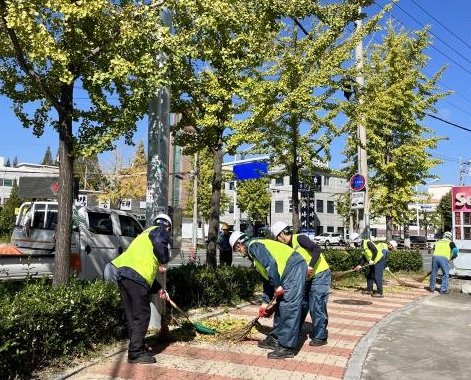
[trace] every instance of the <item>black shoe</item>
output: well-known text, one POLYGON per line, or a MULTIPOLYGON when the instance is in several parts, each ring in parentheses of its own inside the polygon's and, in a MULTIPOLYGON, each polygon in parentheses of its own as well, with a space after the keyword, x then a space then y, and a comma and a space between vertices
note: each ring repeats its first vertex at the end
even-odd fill
POLYGON ((128 357, 128 363, 150 364, 156 363, 156 358, 147 353, 144 353, 134 358, 132 358, 128 357))
POLYGON ((310 346, 322 346, 327 344, 327 340, 311 340, 309 343, 310 346))
POLYGON ((440 294, 447 294, 451 293, 447 290, 445 291, 440 291, 440 294))
POLYGON ((372 293, 371 296, 377 298, 384 298, 384 295, 381 293, 372 293))
POLYGON ((258 347, 266 349, 272 349, 274 350, 279 346, 277 341, 272 337, 271 336, 267 336, 267 337, 265 340, 261 341, 258 342, 258 347))
POLYGON ((267 357, 271 359, 277 359, 292 358, 295 356, 293 350, 279 346, 273 351, 268 353, 267 357))
POLYGON ((372 291, 368 290, 363 290, 362 289, 361 294, 370 295, 373 293, 372 291))

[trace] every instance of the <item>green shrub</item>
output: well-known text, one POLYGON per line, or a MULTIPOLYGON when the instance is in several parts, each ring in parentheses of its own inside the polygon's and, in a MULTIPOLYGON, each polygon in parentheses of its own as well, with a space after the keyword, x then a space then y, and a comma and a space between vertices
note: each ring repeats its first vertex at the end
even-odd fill
POLYGON ((423 262, 421 254, 416 250, 395 250, 390 253, 388 260, 388 264, 391 271, 420 271, 423 266, 423 262))
MULTIPOLYGON (((361 249, 351 249, 343 250, 332 249, 328 250, 322 250, 329 264, 332 271, 343 271, 351 269, 361 261, 362 251, 361 249)), ((395 250, 390 253, 388 260, 388 265, 391 271, 420 271, 422 268, 422 257, 418 251, 410 250, 395 250)))
POLYGON ((358 249, 348 249, 344 250, 334 249, 323 250, 326 259, 332 271, 343 271, 351 269, 357 265, 360 261, 362 254, 362 250, 358 249))
POLYGON ((5 293, 0 300, 0 366, 0 371, 5 378, 30 378, 33 371, 46 365, 56 358, 71 355, 79 355, 91 349, 98 343, 110 342, 125 337, 125 327, 119 294, 115 285, 103 282, 81 282, 73 280, 66 286, 52 286, 44 281, 27 283, 18 293, 7 296, 5 293))
POLYGON ((167 289, 170 295, 180 307, 189 308, 194 307, 211 306, 232 305, 236 304, 242 299, 247 299, 253 296, 256 288, 261 282, 260 276, 253 267, 221 267, 213 268, 203 265, 198 265, 190 263, 176 268, 169 269, 167 273, 167 289))

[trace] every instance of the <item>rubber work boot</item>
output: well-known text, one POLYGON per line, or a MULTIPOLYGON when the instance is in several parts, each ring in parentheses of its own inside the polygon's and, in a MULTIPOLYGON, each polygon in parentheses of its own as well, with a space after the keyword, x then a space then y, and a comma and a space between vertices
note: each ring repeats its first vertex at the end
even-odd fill
POLYGON ((148 353, 144 353, 134 358, 129 358, 128 356, 128 362, 131 363, 147 364, 151 364, 156 363, 156 358, 152 356, 148 353))
POLYGON ((278 342, 272 337, 271 336, 267 336, 266 339, 258 342, 258 347, 266 349, 271 349, 275 350, 278 346, 278 342))
POLYGON ((276 347, 274 351, 268 353, 267 356, 270 359, 277 359, 292 358, 295 356, 293 350, 279 346, 277 347, 276 347))

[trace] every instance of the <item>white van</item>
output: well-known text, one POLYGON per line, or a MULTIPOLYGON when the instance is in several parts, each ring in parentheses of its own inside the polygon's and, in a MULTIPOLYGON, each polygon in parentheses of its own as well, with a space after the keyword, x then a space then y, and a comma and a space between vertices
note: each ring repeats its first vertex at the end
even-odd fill
MULTIPOLYGON (((104 265, 119 255, 129 246, 133 239, 143 231, 143 227, 134 216, 126 212, 95 207, 81 207, 73 209, 72 234, 70 257, 71 269, 82 279, 90 279, 103 278, 104 265)), ((55 229, 57 222, 57 214, 58 206, 57 202, 36 201, 23 203, 20 207, 11 239, 11 243, 21 254, 9 258, 9 268, 4 264, 0 271, 0 277, 5 274, 12 279, 20 279, 29 275, 35 277, 52 276, 55 247, 55 229)), ((0 258, 1 265, 8 258, 0 258)))

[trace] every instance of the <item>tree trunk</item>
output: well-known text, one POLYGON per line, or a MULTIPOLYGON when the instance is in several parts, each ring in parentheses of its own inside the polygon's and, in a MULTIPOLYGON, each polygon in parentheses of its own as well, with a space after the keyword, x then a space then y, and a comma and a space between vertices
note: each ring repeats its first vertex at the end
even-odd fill
POLYGON ((214 174, 212 184, 212 191, 211 204, 209 216, 208 241, 206 263, 208 266, 215 267, 217 266, 217 239, 219 228, 220 204, 222 181, 222 173, 223 151, 222 149, 213 150, 214 157, 213 166, 214 174))
POLYGON ((390 216, 386 216, 386 240, 388 241, 392 239, 393 225, 393 218, 390 216))
POLYGON ((63 108, 59 113, 59 180, 58 203, 58 220, 56 234, 56 245, 53 282, 54 286, 68 283, 69 278, 70 264, 71 226, 73 199, 73 147, 72 120, 73 102, 72 104, 73 85, 63 85, 61 88, 61 104, 63 108))

